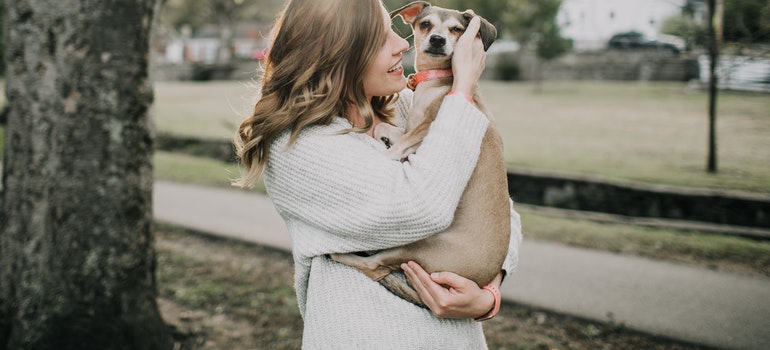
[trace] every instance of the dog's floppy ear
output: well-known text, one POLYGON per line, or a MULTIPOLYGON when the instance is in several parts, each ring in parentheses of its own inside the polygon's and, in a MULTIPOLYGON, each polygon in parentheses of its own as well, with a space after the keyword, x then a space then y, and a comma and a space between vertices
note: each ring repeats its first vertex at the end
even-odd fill
MULTIPOLYGON (((489 48, 496 39, 497 31, 495 27, 488 21, 482 17, 480 17, 481 23, 479 32, 485 51, 489 49, 489 48)), ((469 21, 477 15, 471 10, 466 10, 462 15, 469 21)))
POLYGON ((423 1, 414 1, 398 9, 391 12, 390 13, 391 18, 400 15, 405 23, 412 25, 415 19, 424 8, 431 6, 431 4, 427 2, 423 1))

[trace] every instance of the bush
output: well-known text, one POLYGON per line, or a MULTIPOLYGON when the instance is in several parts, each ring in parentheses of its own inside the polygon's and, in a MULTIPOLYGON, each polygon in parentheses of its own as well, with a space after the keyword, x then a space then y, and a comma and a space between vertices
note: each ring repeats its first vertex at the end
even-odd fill
POLYGON ((507 81, 520 80, 520 68, 517 62, 501 58, 497 63, 495 67, 497 77, 501 80, 507 81))

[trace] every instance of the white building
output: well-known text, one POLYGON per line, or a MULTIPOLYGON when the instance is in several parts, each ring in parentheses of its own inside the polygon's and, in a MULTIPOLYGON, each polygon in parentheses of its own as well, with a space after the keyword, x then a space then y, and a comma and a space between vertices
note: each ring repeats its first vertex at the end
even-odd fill
POLYGON ((586 51, 603 49, 612 35, 622 32, 633 31, 640 32, 651 38, 655 38, 659 36, 662 23, 667 17, 679 15, 687 0, 563 0, 557 18, 561 31, 562 36, 573 40, 573 48, 577 51, 586 51))
POLYGON ((269 27, 259 24, 246 23, 235 26, 231 46, 223 51, 220 47, 224 44, 220 38, 219 28, 215 26, 204 27, 200 32, 193 36, 189 27, 177 32, 166 30, 163 35, 160 47, 157 53, 161 62, 174 64, 191 63, 197 63, 212 64, 221 61, 227 61, 231 58, 248 59, 262 59, 267 43, 267 39, 263 33, 269 32, 269 27), (220 58, 219 55, 226 55, 220 58))

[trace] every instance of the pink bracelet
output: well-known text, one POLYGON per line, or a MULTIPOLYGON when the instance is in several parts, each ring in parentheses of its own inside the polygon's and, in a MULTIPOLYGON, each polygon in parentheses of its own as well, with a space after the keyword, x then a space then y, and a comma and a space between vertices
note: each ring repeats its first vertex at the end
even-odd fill
POLYGON ((494 305, 492 309, 487 313, 474 319, 474 320, 478 322, 488 320, 496 316, 500 310, 501 302, 501 295, 498 287, 490 283, 482 288, 489 291, 493 294, 494 300, 494 305))
POLYGON ((452 90, 446 95, 459 95, 463 97, 470 103, 474 105, 475 105, 475 100, 474 102, 473 97, 465 93, 460 92, 452 90))

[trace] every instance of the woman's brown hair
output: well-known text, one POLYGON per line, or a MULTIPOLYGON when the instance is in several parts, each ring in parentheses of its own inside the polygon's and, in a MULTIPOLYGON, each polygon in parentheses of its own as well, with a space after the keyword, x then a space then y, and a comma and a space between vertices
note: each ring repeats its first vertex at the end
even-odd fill
POLYGON ((385 24, 380 0, 290 0, 275 22, 271 46, 266 56, 261 84, 261 96, 255 105, 253 113, 241 123, 234 138, 236 152, 246 170, 242 177, 232 183, 238 187, 251 187, 256 183, 264 170, 271 150, 270 145, 277 134, 287 128, 291 128, 289 146, 293 145, 303 127, 319 124, 328 125, 338 116, 343 116, 347 106, 356 106, 365 121, 365 125, 352 128, 352 132, 365 132, 372 127, 374 114, 390 122, 393 112, 388 106, 396 96, 378 97, 369 102, 364 92, 362 80, 364 74, 386 40, 385 24))

